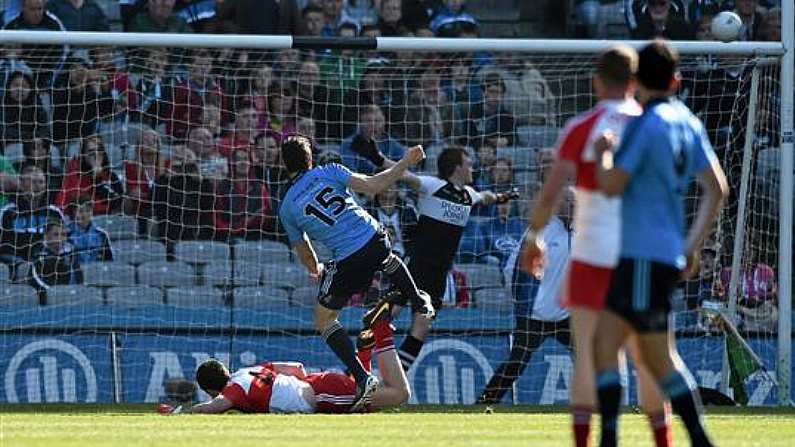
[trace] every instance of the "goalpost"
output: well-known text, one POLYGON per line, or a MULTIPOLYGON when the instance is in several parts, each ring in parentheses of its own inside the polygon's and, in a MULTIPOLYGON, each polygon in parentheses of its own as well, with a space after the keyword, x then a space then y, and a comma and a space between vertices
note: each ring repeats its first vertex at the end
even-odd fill
MULTIPOLYGON (((467 146, 476 162, 492 166, 478 171, 478 185, 496 189, 519 188, 523 196, 512 210, 481 210, 470 220, 449 286, 455 288, 410 376, 417 403, 472 403, 499 362, 506 358, 511 338, 513 303, 502 275, 505 259, 521 235, 521 218, 538 187, 549 152, 566 120, 593 105, 590 76, 593 57, 617 41, 379 38, 28 32, 0 32, 5 61, 24 62, 42 104, 26 102, 18 110, 41 108, 47 119, 47 182, 60 171, 64 182, 45 186, 71 222, 80 195, 92 198, 95 223, 109 232, 114 261, 82 263, 83 284, 40 286, 36 281, 38 255, 21 255, 22 248, 42 249, 37 238, 24 239, 29 246, 16 248, 0 283, 0 363, 7 364, 0 402, 152 401, 164 398, 164 379, 192 376, 197 363, 213 355, 239 368, 263 360, 299 360, 318 368, 340 367, 311 327, 315 288, 288 249, 274 221, 279 192, 288 182, 273 168, 272 145, 285 132, 312 133, 326 161, 340 160, 353 168, 370 166, 348 149, 362 142, 349 138, 361 127, 386 127, 376 138, 384 152, 398 145, 425 144, 429 158, 422 170, 433 174, 440 149, 454 143, 467 146), (76 161, 98 133, 109 157, 109 172, 76 161), (489 91, 490 72, 506 82, 500 99, 489 91), (37 62, 63 74, 37 76, 37 62), (253 164, 255 180, 234 175, 253 164), (382 118, 367 112, 369 103, 376 103, 382 118), (37 47, 33 52, 16 51, 14 46, 37 47), (489 112, 495 104, 507 114, 489 112)), ((683 100, 705 120, 734 192, 715 229, 710 247, 716 258, 704 278, 715 290, 688 289, 677 303, 676 326, 684 358, 702 385, 729 393, 729 363, 720 326, 700 308, 720 308, 735 333, 771 373, 749 376, 750 404, 791 404, 793 140, 793 5, 783 5, 783 42, 673 42, 683 56, 683 100), (759 310, 773 306, 779 318, 766 320, 759 310)), ((565 403, 571 364, 567 350, 549 340, 536 353, 510 396, 515 403, 565 403)), ((17 120, 4 135, 5 157, 21 168, 42 134, 17 120)), ((406 227, 412 195, 403 190, 380 201, 397 203, 398 217, 384 211, 382 222, 394 225, 402 249, 411 243, 406 227)), ((357 330, 363 307, 385 285, 376 284, 340 317, 352 334, 357 330)), ((692 217, 698 190, 689 191, 687 214, 692 217)), ((3 79, 9 81, 18 66, 10 63, 3 79)), ((396 324, 403 332, 409 325, 405 314, 396 324)), ((15 232, 7 245, 23 240, 15 232)), ((377 214, 379 207, 361 198, 377 214)), ((639 48, 644 42, 623 42, 639 48)))

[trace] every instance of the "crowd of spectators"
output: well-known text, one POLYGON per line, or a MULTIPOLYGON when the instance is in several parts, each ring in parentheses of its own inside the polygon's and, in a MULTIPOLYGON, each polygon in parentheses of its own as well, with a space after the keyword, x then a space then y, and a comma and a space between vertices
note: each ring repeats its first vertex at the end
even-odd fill
MULTIPOLYGON (((15 269, 20 262, 32 262, 37 279, 49 284, 78 282, 80 275, 62 273, 82 264, 113 260, 110 238, 92 223, 92 215, 123 214, 138 219, 140 237, 161 239, 172 254, 176 243, 187 240, 285 240, 276 217, 288 180, 280 164, 278 147, 284 136, 299 133, 310 136, 318 146, 317 162, 336 161, 364 174, 376 172, 371 160, 376 151, 397 160, 409 145, 423 144, 430 155, 422 171, 435 173, 434 155, 450 144, 466 146, 474 156, 476 187, 502 193, 519 186, 527 199, 534 192, 548 147, 529 145, 520 138, 520 128, 541 127, 555 133, 563 124, 556 89, 532 60, 512 53, 390 54, 372 50, 256 51, 225 49, 19 47, 9 45, 0 50, 0 144, 6 156, 0 157, 1 259, 15 269), (534 154, 520 166, 510 154, 525 150, 534 154)), ((285 34, 352 37, 363 36, 479 37, 480 24, 463 0, 226 0, 206 10, 207 2, 164 0, 121 0, 121 27, 130 32, 285 34)), ((709 23, 718 10, 734 9, 744 20, 742 39, 780 40, 780 10, 775 1, 629 0, 622 2, 628 37, 710 40, 709 23)), ((681 95, 704 120, 722 159, 735 166, 737 134, 735 93, 747 87, 748 73, 716 63, 698 66, 699 74, 686 76, 681 95)), ((489 263, 501 267, 523 235, 526 202, 475 208, 456 261, 489 263)), ((111 28, 107 14, 96 0, 22 0, 5 4, 19 13, 3 13, 4 29, 104 31, 111 28)), ((399 253, 409 251, 415 219, 412 194, 397 187, 376 197, 362 197, 371 213, 388 228, 399 253)), ((600 36, 603 9, 619 1, 575 1, 578 24, 574 35, 600 36)), ((454 272, 450 284, 466 284, 460 272, 454 272)))

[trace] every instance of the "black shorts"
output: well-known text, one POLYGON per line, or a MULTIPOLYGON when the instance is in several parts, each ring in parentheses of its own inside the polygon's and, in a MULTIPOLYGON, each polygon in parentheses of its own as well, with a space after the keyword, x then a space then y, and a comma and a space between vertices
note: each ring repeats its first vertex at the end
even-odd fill
POLYGON ((676 267, 666 264, 644 260, 628 258, 622 258, 614 271, 606 300, 606 308, 622 317, 638 332, 664 332, 668 330, 672 294, 675 290, 680 279, 681 271, 676 267))
POLYGON ((323 273, 318 296, 318 302, 324 307, 334 310, 341 310, 348 302, 352 295, 366 290, 370 285, 376 272, 382 269, 391 253, 391 245, 388 237, 384 231, 378 231, 365 245, 353 254, 339 262, 333 261, 326 263, 323 273))

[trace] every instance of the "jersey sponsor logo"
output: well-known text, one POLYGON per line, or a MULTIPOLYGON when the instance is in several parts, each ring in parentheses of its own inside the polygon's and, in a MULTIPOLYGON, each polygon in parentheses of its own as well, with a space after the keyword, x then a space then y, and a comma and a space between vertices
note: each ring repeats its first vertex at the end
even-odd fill
POLYGON ((19 391, 25 393, 21 401, 34 403, 43 402, 97 402, 97 381, 95 372, 87 356, 78 348, 72 344, 58 339, 49 338, 25 344, 10 360, 5 375, 5 388, 6 398, 9 403, 21 402, 19 391))

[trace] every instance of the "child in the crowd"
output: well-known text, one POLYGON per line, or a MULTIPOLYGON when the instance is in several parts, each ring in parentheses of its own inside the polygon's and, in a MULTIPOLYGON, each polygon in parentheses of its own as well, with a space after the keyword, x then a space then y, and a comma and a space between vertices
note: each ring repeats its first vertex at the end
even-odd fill
POLYGON ((107 232, 93 224, 92 220, 93 216, 93 205, 90 199, 81 196, 76 203, 75 216, 72 222, 68 224, 69 236, 69 241, 74 248, 80 264, 85 264, 94 262, 113 261, 113 255, 109 237, 107 232))
POLYGON ((83 276, 78 257, 73 246, 67 240, 66 229, 62 221, 55 219, 50 219, 46 225, 43 240, 34 248, 31 285, 43 292, 56 285, 64 285, 79 284, 83 282, 83 276))

